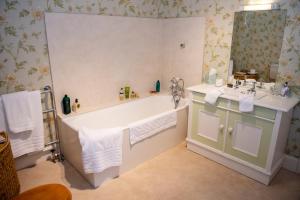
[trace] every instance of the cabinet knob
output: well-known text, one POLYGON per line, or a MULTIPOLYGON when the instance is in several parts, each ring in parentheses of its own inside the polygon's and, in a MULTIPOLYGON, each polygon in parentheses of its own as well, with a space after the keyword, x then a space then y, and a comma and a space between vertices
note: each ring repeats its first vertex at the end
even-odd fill
POLYGON ((231 135, 233 131, 233 128, 231 127, 229 127, 228 130, 229 135, 231 135))
POLYGON ((224 125, 222 124, 220 124, 219 129, 221 132, 224 128, 224 125))

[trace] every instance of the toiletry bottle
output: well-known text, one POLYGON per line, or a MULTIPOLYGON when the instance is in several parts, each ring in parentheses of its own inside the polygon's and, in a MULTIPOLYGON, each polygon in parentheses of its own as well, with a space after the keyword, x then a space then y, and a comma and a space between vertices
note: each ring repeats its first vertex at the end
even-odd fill
POLYGON ((75 101, 72 105, 72 111, 75 112, 77 111, 77 106, 76 99, 75 101))
POLYGON ((75 102, 77 105, 77 111, 80 107, 80 104, 78 99, 76 97, 75 102))
POLYGON ((134 99, 136 96, 135 92, 133 91, 132 90, 130 97, 132 99, 134 99))
POLYGON ((157 80, 156 85, 156 92, 160 92, 160 82, 161 81, 157 80))
POLYGON ((126 85, 125 88, 125 98, 128 99, 129 99, 130 93, 130 86, 126 85))
POLYGON ((62 101, 63 111, 64 114, 68 114, 71 113, 70 100, 70 99, 65 93, 65 95, 62 101))
POLYGON ((125 89, 121 88, 119 94, 119 98, 121 101, 124 100, 124 90, 125 89))
POLYGON ((289 95, 289 91, 288 82, 284 82, 286 83, 284 84, 282 89, 281 90, 281 96, 285 97, 289 95))

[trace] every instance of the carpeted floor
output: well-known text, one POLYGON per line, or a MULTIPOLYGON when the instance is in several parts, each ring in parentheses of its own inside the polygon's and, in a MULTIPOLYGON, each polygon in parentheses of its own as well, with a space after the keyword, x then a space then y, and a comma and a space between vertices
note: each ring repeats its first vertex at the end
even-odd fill
POLYGON ((266 186, 197 154, 187 150, 184 144, 181 144, 140 165, 134 169, 122 175, 118 178, 108 181, 98 188, 94 189, 78 174, 72 166, 66 162, 56 164, 46 161, 40 162, 36 166, 18 171, 22 191, 32 188, 32 187, 47 183, 60 183, 65 185, 72 191, 73 199, 92 200, 99 200, 122 199, 139 200, 158 199, 166 200, 170 199, 175 200, 188 200, 193 199, 202 200, 223 200, 227 199, 234 200, 254 200, 300 200, 300 175, 282 169, 272 182, 270 186, 266 186))

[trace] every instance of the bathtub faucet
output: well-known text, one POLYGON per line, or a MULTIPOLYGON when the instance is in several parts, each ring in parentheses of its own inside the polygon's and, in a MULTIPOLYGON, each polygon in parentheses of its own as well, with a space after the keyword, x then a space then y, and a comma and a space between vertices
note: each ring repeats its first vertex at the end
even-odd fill
POLYGON ((175 110, 177 108, 180 101, 180 99, 184 97, 184 80, 180 78, 176 77, 173 77, 171 80, 171 87, 170 85, 171 94, 173 98, 175 106, 175 110))

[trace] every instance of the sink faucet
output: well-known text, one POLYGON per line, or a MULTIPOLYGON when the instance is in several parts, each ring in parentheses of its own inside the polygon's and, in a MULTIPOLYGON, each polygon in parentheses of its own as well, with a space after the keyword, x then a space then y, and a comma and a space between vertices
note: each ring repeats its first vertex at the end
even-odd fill
POLYGON ((263 79, 261 77, 259 80, 259 85, 257 87, 262 89, 264 87, 263 84, 263 79))
POLYGON ((247 90, 249 93, 254 93, 255 96, 256 93, 256 89, 255 84, 256 86, 256 82, 252 82, 252 84, 253 84, 251 88, 247 90))
POLYGON ((174 77, 171 80, 171 85, 170 89, 171 91, 171 95, 172 95, 175 106, 175 110, 177 108, 181 98, 184 97, 184 80, 180 78, 174 77))

